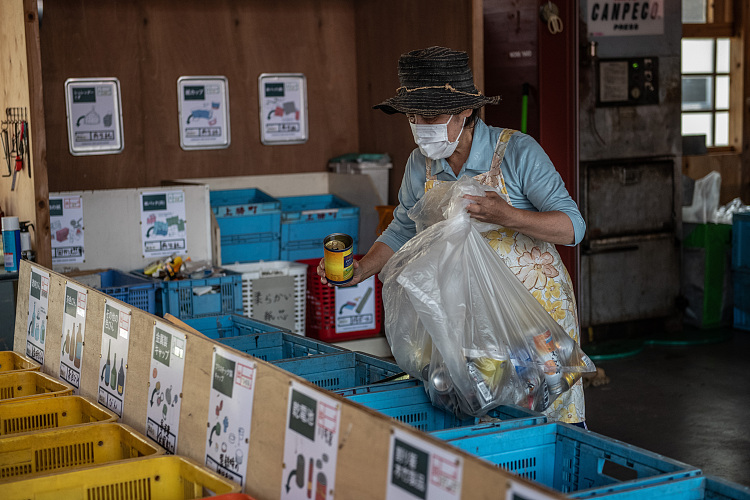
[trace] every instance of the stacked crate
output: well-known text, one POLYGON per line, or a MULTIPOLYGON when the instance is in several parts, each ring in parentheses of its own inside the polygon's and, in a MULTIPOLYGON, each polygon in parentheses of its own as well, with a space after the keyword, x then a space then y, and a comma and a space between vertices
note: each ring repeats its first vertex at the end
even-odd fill
POLYGON ((750 213, 738 213, 733 215, 732 234, 732 269, 734 293, 733 324, 736 329, 750 330, 750 213))

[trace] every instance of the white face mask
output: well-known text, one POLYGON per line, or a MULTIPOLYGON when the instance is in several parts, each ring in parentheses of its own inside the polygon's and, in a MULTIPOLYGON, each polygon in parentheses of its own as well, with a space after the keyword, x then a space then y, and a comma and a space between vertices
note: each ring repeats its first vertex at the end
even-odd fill
POLYGON ((434 160, 447 158, 452 155, 456 148, 464 128, 465 118, 460 132, 456 140, 453 142, 448 141, 448 123, 451 121, 453 114, 445 124, 420 124, 410 123, 415 142, 424 156, 434 160))

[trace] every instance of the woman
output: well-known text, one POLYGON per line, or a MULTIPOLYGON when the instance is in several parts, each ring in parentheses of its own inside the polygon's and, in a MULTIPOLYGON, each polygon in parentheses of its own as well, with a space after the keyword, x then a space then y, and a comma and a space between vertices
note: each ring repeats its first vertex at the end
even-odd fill
MULTIPOLYGON (((391 256, 416 234, 415 224, 406 213, 436 183, 453 181, 468 175, 487 185, 498 187, 503 196, 489 191, 486 196, 465 196, 473 202, 466 208, 472 218, 502 226, 482 235, 540 303, 575 341, 579 343, 579 324, 571 280, 554 245, 576 245, 584 238, 585 224, 577 206, 568 193, 560 176, 544 151, 533 138, 512 130, 487 126, 478 116, 482 106, 499 103, 500 97, 486 97, 476 89, 466 53, 439 46, 405 53, 399 59, 398 72, 401 85, 395 96, 375 106, 388 114, 405 113, 418 148, 409 156, 398 196, 400 205, 394 210, 394 220, 360 261, 354 263, 353 285, 381 271, 391 256)), ((584 427, 585 413, 582 384, 580 379, 573 387, 558 398, 545 412, 550 420, 572 423, 584 427)), ((322 260, 318 270, 322 282, 327 283, 322 260)))

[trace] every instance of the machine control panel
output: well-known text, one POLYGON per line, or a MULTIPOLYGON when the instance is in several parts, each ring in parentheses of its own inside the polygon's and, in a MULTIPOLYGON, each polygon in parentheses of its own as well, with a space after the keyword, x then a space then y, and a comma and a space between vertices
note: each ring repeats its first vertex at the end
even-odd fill
POLYGON ((639 57, 635 58, 601 59, 598 62, 598 69, 597 106, 625 106, 659 104, 658 83, 658 57, 639 57))

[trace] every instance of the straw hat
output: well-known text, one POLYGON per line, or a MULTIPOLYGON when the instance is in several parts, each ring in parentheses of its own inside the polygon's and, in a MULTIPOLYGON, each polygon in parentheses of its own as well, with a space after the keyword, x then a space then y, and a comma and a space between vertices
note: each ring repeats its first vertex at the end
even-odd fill
POLYGON ((396 91, 396 96, 375 105, 373 109, 380 109, 389 114, 400 113, 411 113, 427 116, 433 116, 441 114, 457 114, 464 110, 479 108, 487 104, 496 104, 500 102, 500 97, 486 97, 475 87, 472 72, 468 65, 468 53, 460 51, 455 51, 444 47, 434 46, 429 48, 413 51, 400 56, 398 64, 398 75, 401 86, 396 91))

